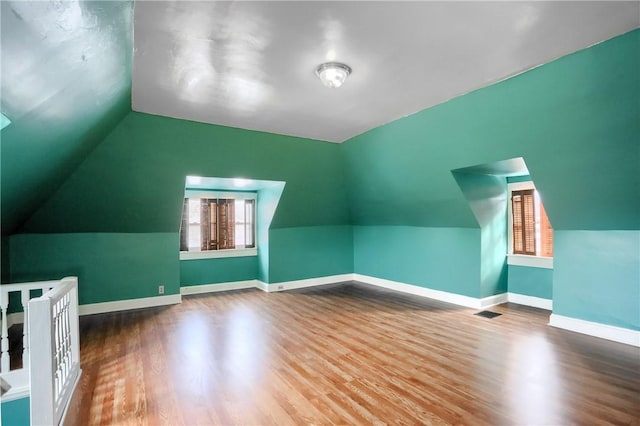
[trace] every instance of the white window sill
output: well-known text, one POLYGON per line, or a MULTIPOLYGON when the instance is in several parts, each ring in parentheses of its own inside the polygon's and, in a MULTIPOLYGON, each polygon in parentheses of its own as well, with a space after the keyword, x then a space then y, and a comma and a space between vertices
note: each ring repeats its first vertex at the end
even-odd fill
POLYGON ((246 248, 242 249, 217 250, 205 251, 191 251, 187 252, 183 251, 180 252, 180 260, 190 260, 207 259, 218 258, 241 257, 257 256, 257 248, 246 248))
POLYGON ((553 269, 553 257, 546 257, 526 255, 517 255, 511 254, 507 256, 507 264, 510 265, 520 266, 541 268, 546 269, 553 269))

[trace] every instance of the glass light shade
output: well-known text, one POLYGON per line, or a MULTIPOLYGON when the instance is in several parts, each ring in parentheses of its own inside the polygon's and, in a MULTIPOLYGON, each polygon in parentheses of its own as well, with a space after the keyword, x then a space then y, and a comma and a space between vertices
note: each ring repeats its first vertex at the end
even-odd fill
POLYGON ((351 72, 351 68, 345 64, 332 62, 322 64, 316 69, 316 73, 325 86, 331 88, 337 88, 342 85, 351 72))

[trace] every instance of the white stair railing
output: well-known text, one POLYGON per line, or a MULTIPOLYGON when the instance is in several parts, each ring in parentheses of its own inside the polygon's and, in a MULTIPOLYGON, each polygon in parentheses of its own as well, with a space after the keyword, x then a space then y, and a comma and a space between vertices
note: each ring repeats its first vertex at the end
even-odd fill
POLYGON ((81 373, 80 366, 77 281, 77 277, 68 277, 60 280, 60 285, 39 297, 29 301, 29 364, 31 369, 30 380, 30 406, 31 424, 36 425, 59 425, 61 422, 81 373))
POLYGON ((0 374, 7 373, 10 371, 9 343, 8 334, 8 329, 15 323, 23 323, 23 337, 22 368, 28 368, 29 354, 29 346, 28 327, 26 326, 28 319, 28 303, 31 298, 31 292, 34 290, 40 290, 43 294, 55 287, 59 285, 62 281, 56 280, 54 281, 46 281, 10 284, 4 284, 0 285, 0 309, 1 313, 0 318, 1 327, 0 344, 0 374), (10 294, 17 294, 21 295, 18 299, 21 304, 22 312, 8 313, 9 302, 10 294))

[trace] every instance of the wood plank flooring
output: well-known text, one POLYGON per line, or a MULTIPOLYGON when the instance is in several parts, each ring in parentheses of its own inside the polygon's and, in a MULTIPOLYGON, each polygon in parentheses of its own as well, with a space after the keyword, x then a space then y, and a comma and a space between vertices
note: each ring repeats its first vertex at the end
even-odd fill
POLYGON ((508 303, 490 309, 503 315, 490 320, 472 314, 477 311, 353 283, 268 294, 257 289, 184 297, 182 305, 84 317, 80 318, 82 377, 66 418, 66 425, 301 425, 362 424, 499 425, 640 424, 640 356, 639 349, 548 327, 548 312, 508 303))

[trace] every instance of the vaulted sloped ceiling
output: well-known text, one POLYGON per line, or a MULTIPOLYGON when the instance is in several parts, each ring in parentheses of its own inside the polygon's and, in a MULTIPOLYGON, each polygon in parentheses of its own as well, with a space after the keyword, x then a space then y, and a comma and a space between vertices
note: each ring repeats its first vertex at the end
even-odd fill
POLYGON ((113 127, 130 111, 133 1, 89 1, 81 2, 1 1, 1 34, 2 74, 1 111, 13 122, 1 132, 1 207, 3 235, 12 233, 51 195, 113 127))

